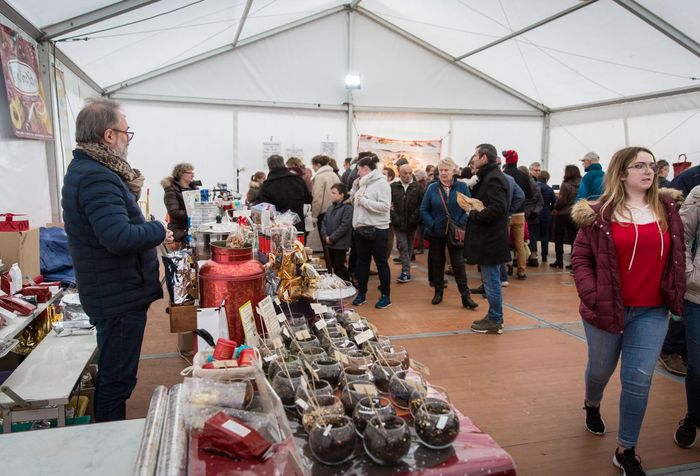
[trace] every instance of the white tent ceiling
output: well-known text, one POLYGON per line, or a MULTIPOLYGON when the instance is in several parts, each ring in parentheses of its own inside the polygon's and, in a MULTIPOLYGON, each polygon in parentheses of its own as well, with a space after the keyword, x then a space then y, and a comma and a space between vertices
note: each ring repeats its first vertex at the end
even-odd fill
MULTIPOLYGON (((0 6, 10 6, 33 26, 35 37, 55 40, 59 49, 103 90, 110 92, 167 71, 250 45, 260 39, 309 21, 320 22, 343 11, 353 11, 355 31, 351 33, 353 54, 358 70, 366 56, 360 33, 370 20, 405 37, 424 54, 427 50, 443 62, 477 76, 543 110, 556 110, 595 103, 699 89, 700 65, 700 2, 693 0, 656 1, 652 0, 432 0, 354 0, 350 6, 334 0, 126 0, 115 2, 100 0, 0 0, 0 6)), ((384 40, 375 42, 370 49, 375 59, 384 57, 387 63, 410 54, 405 44, 397 46, 395 38, 385 35, 384 40)), ((345 33, 333 30, 306 43, 312 56, 314 43, 334 42, 340 47, 348 46, 337 38, 345 33)), ((449 69, 442 72, 446 83, 463 80, 465 90, 474 87, 474 81, 449 69)), ((345 62, 347 51, 336 51, 337 58, 328 58, 335 68, 325 68, 327 79, 345 62)), ((357 97, 369 100, 380 96, 368 86, 357 97)), ((257 57, 241 55, 237 58, 253 65, 257 57)), ((445 99, 438 98, 436 107, 441 107, 445 99)), ((313 102, 324 102, 329 98, 323 96, 313 102)), ((234 73, 246 76, 246 69, 234 73)), ((313 58, 322 65, 323 58, 313 58)))

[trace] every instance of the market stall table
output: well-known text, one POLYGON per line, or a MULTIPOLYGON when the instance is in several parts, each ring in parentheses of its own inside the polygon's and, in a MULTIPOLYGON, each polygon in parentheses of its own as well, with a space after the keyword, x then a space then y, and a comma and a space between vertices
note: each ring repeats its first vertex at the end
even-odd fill
POLYGON ((20 474, 24 476, 40 475, 63 476, 98 474, 102 476, 124 476, 132 474, 144 426, 145 419, 139 419, 89 425, 24 432, 0 436, 0 458, 3 474, 20 474))
POLYGON ((63 295, 63 291, 58 290, 47 302, 38 304, 36 309, 28 316, 18 316, 12 320, 8 320, 7 325, 3 327, 0 327, 0 340, 5 339, 13 338, 22 332, 31 322, 45 311, 48 306, 59 300, 63 295))
POLYGON ((11 431, 11 422, 29 421, 58 418, 58 426, 65 426, 65 407, 69 401, 71 393, 86 366, 91 360, 97 349, 96 337, 94 331, 88 335, 78 335, 61 337, 51 331, 40 343, 4 383, 0 388, 0 405, 4 416, 3 427, 6 434, 11 431), (25 402, 11 398, 12 393, 25 402))

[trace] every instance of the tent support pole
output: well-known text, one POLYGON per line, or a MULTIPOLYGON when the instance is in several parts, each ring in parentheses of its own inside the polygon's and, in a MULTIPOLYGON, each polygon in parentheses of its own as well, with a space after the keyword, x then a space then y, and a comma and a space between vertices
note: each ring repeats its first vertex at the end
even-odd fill
POLYGON ((541 147, 542 159, 542 163, 541 167, 546 170, 549 166, 549 157, 550 139, 551 123, 550 125, 551 118, 551 114, 546 112, 543 119, 542 142, 541 147))
POLYGON ((623 118, 624 136, 625 143, 625 147, 629 147, 630 145, 629 130, 628 117, 626 114, 623 118))
MULTIPOLYGON (((48 115, 51 119, 54 138, 58 134, 53 112, 56 104, 55 97, 55 93, 53 89, 51 56, 49 42, 42 42, 37 45, 37 58, 39 65, 40 80, 45 94, 45 104, 48 115)), ((61 222, 60 199, 60 169, 57 162, 55 139, 44 141, 45 145, 50 199, 52 218, 53 222, 61 222)))
MULTIPOLYGON (((346 156, 353 157, 353 140, 353 128, 354 114, 352 90, 348 89, 347 92, 347 108, 346 131, 346 142, 347 152, 346 156)), ((353 32, 352 11, 348 9, 347 14, 347 74, 352 73, 352 46, 353 32)))

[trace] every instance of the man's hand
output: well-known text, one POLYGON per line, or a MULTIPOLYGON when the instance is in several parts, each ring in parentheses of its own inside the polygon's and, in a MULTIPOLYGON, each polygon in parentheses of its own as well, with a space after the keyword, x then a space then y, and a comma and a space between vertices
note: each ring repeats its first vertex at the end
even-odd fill
POLYGON ((173 243, 174 239, 173 238, 173 232, 170 230, 166 229, 166 236, 164 242, 165 245, 173 243))
POLYGON ((327 236, 325 239, 326 244, 331 245, 329 244, 333 244, 332 243, 329 237, 327 236))

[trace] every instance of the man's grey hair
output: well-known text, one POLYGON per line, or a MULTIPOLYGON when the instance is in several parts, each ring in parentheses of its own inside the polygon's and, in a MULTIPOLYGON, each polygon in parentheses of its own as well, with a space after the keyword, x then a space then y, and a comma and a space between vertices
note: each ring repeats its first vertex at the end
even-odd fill
POLYGON ((267 162, 268 168, 270 171, 278 169, 282 169, 285 168, 285 165, 283 157, 279 155, 275 154, 268 157, 267 162))
POLYGON ((531 170, 534 167, 541 167, 541 166, 540 162, 534 161, 536 162, 532 162, 529 167, 531 170))
POLYGON ((76 142, 81 143, 98 143, 103 141, 103 135, 106 130, 116 126, 119 121, 119 114, 121 111, 121 105, 117 102, 113 100, 105 98, 88 98, 85 105, 78 115, 76 121, 76 142))

